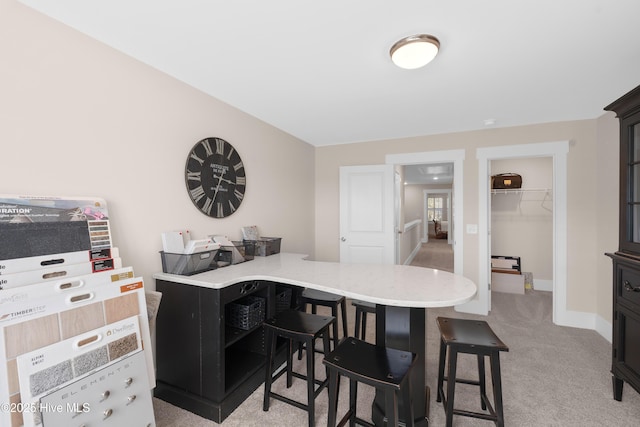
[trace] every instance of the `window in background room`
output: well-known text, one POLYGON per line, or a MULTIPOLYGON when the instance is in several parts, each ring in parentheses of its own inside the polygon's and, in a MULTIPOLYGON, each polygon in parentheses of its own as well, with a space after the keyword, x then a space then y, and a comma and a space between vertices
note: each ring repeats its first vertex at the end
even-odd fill
POLYGON ((434 220, 438 221, 442 221, 443 208, 444 204, 444 197, 440 196, 433 197, 427 197, 427 211, 428 221, 430 222, 434 220))

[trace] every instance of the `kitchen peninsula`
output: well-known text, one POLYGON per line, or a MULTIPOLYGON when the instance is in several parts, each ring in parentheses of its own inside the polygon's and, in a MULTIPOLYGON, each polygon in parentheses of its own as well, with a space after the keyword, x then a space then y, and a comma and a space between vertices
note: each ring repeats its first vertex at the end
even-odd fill
MULTIPOLYGON (((276 313, 276 293, 285 288, 291 289, 294 301, 296 293, 305 288, 329 292, 377 304, 376 321, 376 341, 385 345, 416 353, 425 361, 425 308, 451 306, 467 302, 475 296, 477 288, 472 281, 462 276, 443 271, 403 265, 356 264, 310 261, 302 254, 282 253, 190 276, 158 273, 154 275, 157 290, 163 293, 163 306, 158 312, 156 337, 157 383, 155 395, 161 399, 220 423, 261 384, 264 378, 264 334, 260 326, 245 331, 225 325, 225 306, 250 294, 266 299, 266 318, 276 313)), ((413 401, 416 420, 424 420, 428 412, 425 396, 425 368, 423 362, 412 378, 413 401)), ((372 416, 377 425, 381 422, 383 406, 374 401, 372 416)))

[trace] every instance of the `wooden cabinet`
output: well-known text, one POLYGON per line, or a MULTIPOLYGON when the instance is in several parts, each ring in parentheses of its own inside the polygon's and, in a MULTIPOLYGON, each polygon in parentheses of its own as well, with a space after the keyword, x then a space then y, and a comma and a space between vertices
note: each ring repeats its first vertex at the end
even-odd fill
MULTIPOLYGON (((156 280, 156 289, 163 293, 163 306, 157 317, 156 344, 157 385, 155 391, 156 397, 216 422, 220 423, 264 381, 264 369, 266 358, 264 331, 261 323, 247 330, 230 326, 226 320, 226 306, 248 296, 265 298, 265 317, 273 316, 277 307, 277 297, 284 285, 262 281, 252 281, 240 283, 219 289, 188 285, 164 280, 156 280)), ((279 361, 284 362, 284 347, 280 346, 279 361)))
POLYGON ((640 85, 605 108, 606 110, 615 112, 620 122, 620 186, 619 209, 619 247, 617 252, 606 254, 613 259, 613 326, 612 359, 613 393, 614 399, 621 400, 624 382, 630 385, 640 393, 640 85))
POLYGON ((613 254, 608 254, 613 260, 613 278, 614 294, 612 358, 613 390, 614 399, 621 401, 624 381, 640 392, 640 260, 617 252, 613 254))

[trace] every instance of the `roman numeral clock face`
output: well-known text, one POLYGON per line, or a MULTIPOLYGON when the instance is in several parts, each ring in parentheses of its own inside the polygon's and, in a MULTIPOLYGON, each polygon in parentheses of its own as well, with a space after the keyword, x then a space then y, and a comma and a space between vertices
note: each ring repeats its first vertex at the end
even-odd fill
POLYGON ((221 138, 207 138, 200 141, 193 147, 188 156, 185 169, 185 178, 189 197, 197 208, 206 215, 217 218, 222 218, 232 215, 238 208, 243 200, 246 188, 246 177, 243 163, 238 153, 231 144, 221 138))

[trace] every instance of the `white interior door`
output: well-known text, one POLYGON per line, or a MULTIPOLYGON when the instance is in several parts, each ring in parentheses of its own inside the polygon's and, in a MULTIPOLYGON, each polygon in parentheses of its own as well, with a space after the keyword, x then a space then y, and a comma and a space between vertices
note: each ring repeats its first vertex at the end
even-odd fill
POLYGON ((351 263, 368 263, 395 264, 395 258, 394 177, 394 170, 393 165, 348 166, 340 168, 340 261, 351 263))

